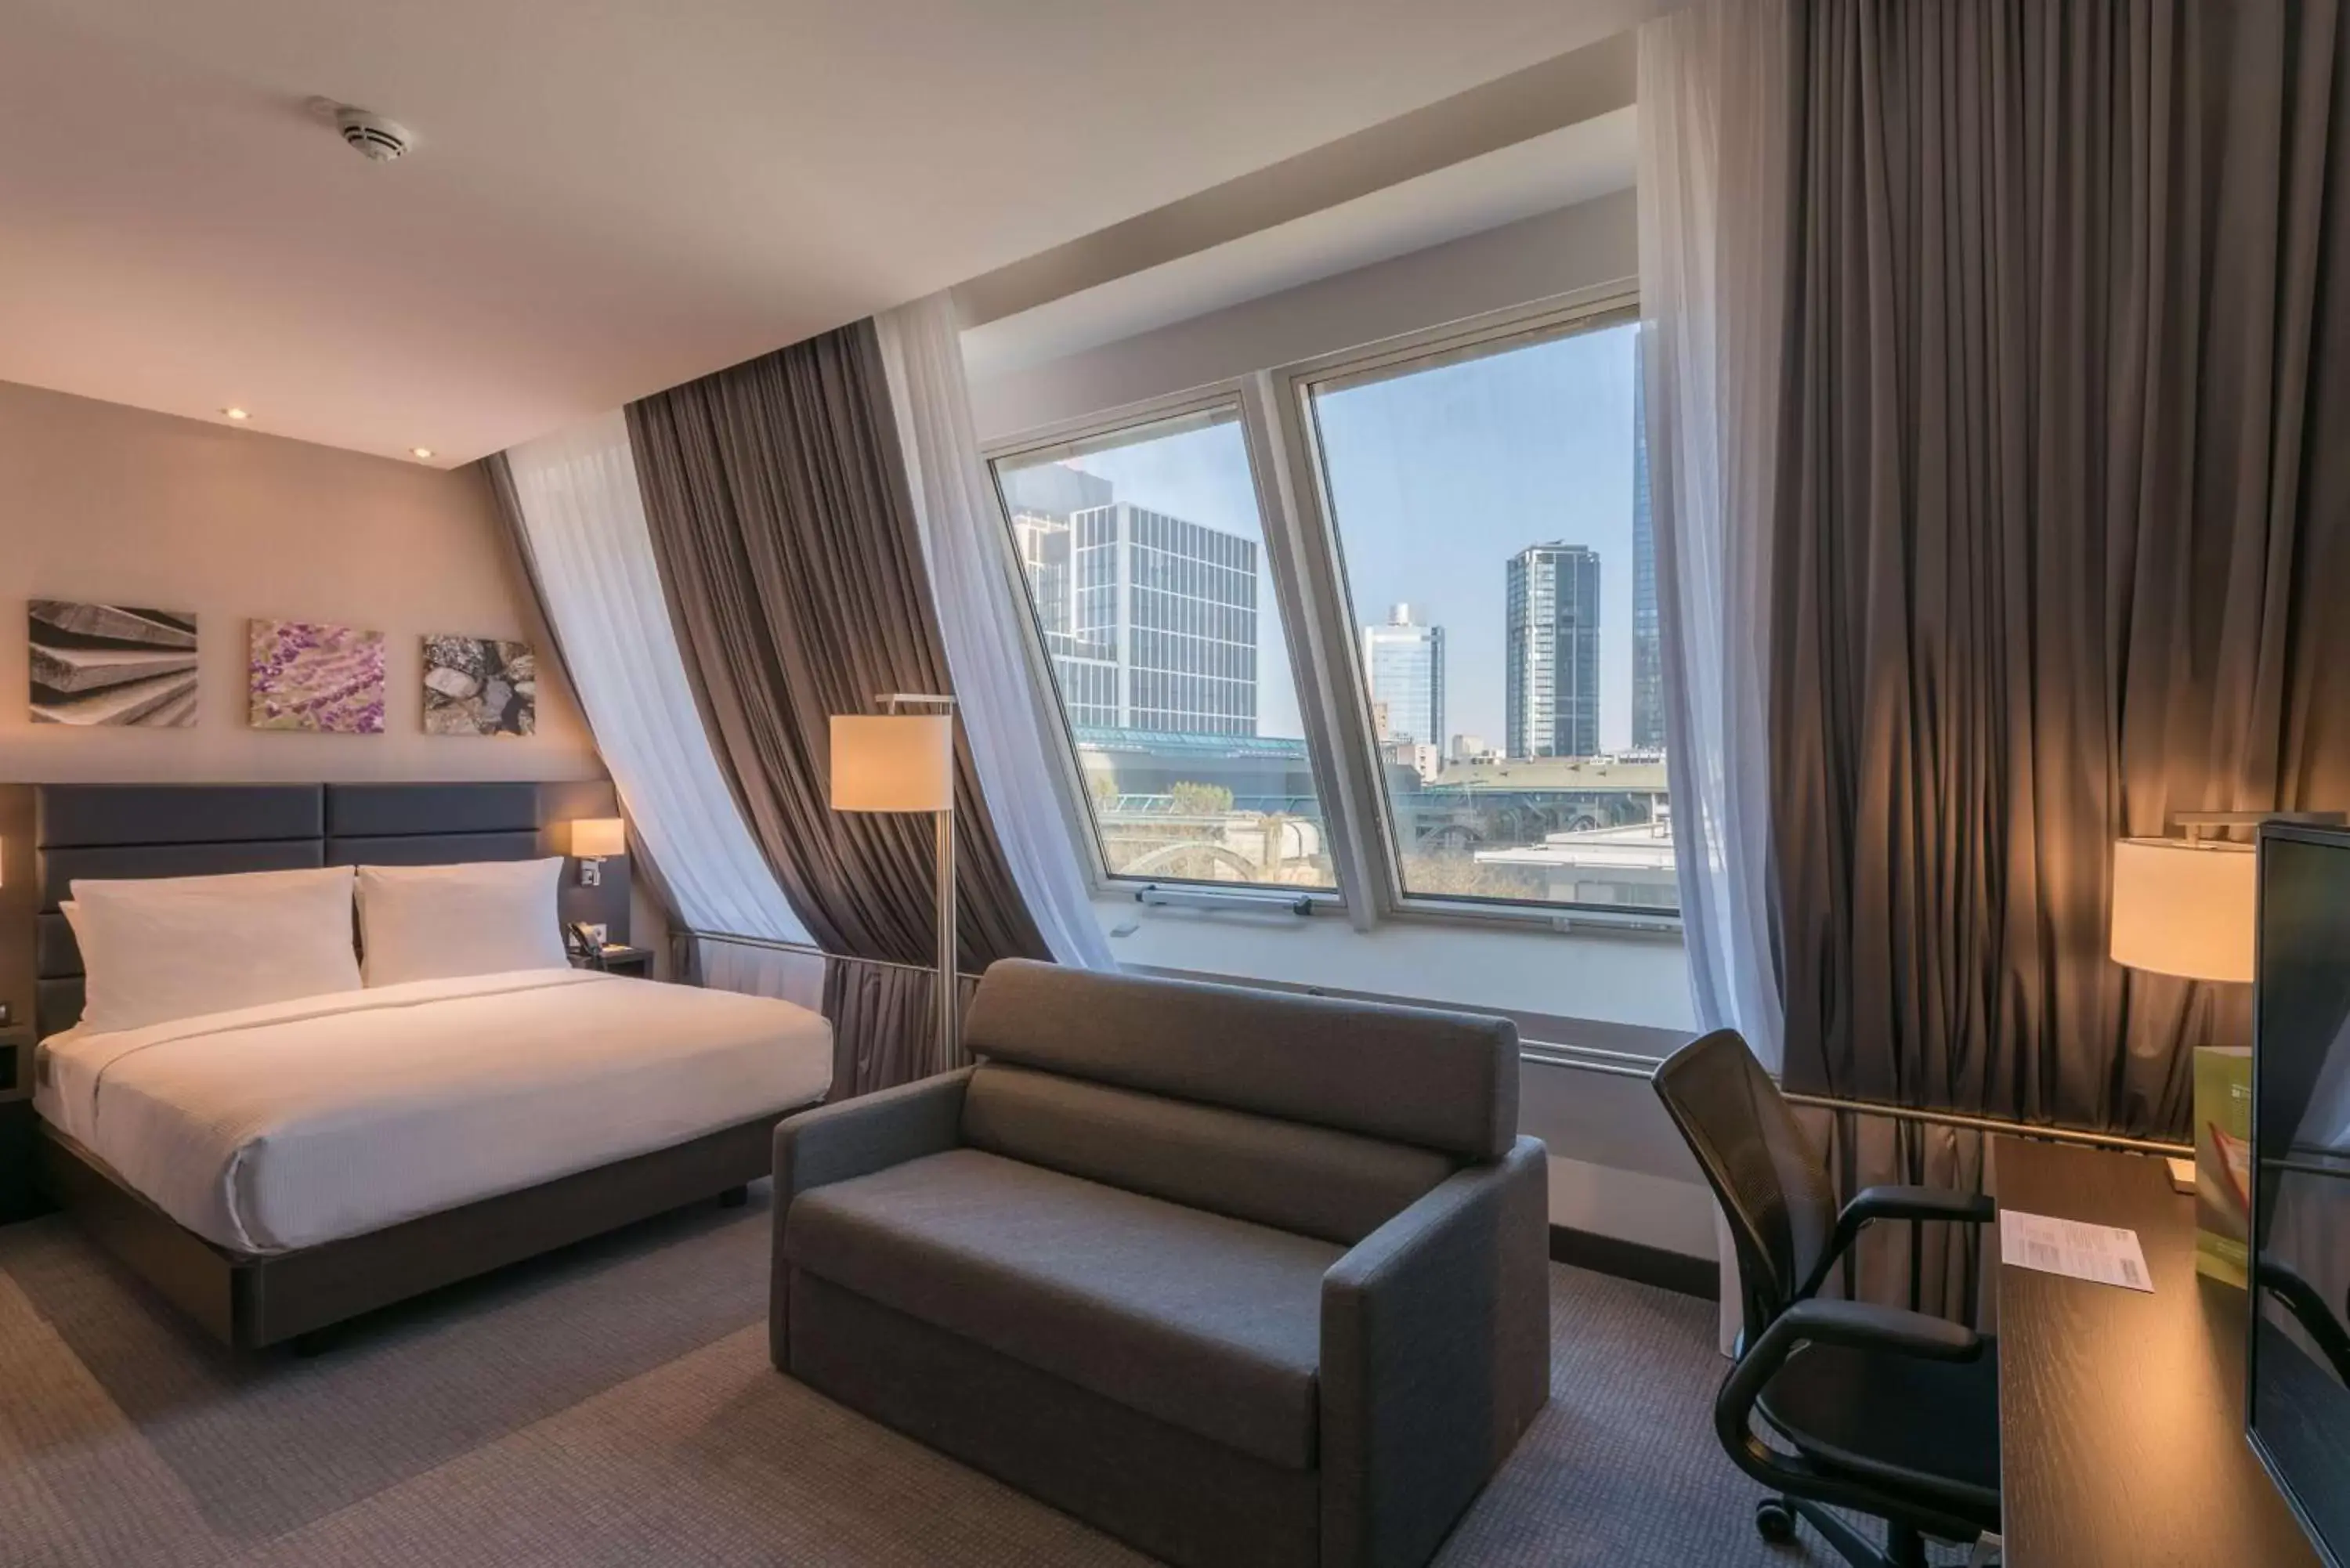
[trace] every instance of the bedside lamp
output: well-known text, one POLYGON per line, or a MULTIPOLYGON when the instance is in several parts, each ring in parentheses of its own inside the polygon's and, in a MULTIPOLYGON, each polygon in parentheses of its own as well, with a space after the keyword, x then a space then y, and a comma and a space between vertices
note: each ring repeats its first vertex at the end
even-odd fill
POLYGON ((585 887, 601 886, 603 859, 627 854, 625 821, 619 818, 577 819, 570 823, 570 854, 578 860, 578 885, 585 887))
POLYGON ((830 720, 830 805, 837 812, 935 814, 937 950, 934 1044, 937 1071, 945 1071, 954 1062, 959 1020, 955 986, 957 959, 953 811, 953 698, 901 692, 875 699, 887 711, 878 715, 833 715, 830 720), (936 707, 941 712, 900 712, 905 707, 936 707))

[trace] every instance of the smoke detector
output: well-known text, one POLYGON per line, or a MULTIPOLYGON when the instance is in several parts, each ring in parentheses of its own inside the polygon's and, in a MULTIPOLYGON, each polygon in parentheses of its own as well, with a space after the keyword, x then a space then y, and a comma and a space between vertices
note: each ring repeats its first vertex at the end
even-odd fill
POLYGON ((405 128, 380 115, 349 106, 337 106, 334 114, 334 120, 344 141, 369 161, 388 163, 403 156, 412 146, 413 137, 405 128))

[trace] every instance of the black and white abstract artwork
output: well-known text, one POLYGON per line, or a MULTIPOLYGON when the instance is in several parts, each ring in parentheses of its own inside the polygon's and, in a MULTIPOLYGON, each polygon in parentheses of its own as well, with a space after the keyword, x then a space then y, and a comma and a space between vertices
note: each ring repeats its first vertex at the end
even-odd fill
POLYGON ((480 736, 500 735, 528 736, 535 732, 536 704, 535 656, 530 643, 451 635, 430 635, 423 639, 423 728, 430 734, 480 736))
POLYGON ((31 716, 34 722, 90 726, 191 727, 198 721, 197 621, 192 613, 35 598, 29 605, 31 716))

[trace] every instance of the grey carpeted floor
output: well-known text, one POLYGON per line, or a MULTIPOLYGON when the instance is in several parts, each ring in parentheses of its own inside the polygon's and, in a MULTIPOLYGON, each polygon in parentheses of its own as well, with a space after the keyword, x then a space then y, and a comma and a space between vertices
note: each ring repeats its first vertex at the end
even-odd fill
MULTIPOLYGON (((500 1564, 1139 1564, 1144 1560, 1085 1527, 827 1402, 772 1370, 764 1348, 767 1217, 763 1186, 748 1209, 676 1215, 367 1321, 327 1356, 237 1358, 202 1339, 53 1217, 0 1230, 0 1563, 32 1565, 382 1564, 408 1568, 500 1564)), ((1555 1400, 1442 1552, 1443 1564, 1821 1564, 1826 1552, 1766 1549, 1751 1529, 1754 1489, 1724 1459, 1710 1436, 1709 1403, 1722 1366, 1711 1351, 1711 1305, 1596 1274, 1554 1267, 1555 1400)))

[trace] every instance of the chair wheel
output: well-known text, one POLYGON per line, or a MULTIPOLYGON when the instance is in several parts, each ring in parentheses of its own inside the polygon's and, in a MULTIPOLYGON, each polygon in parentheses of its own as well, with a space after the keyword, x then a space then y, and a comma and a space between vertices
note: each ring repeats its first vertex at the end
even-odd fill
POLYGON ((1755 1525, 1759 1533, 1766 1542, 1775 1544, 1783 1544, 1793 1541, 1796 1533, 1796 1521, 1793 1512, 1783 1500, 1776 1498, 1765 1498, 1758 1502, 1755 1511, 1755 1525))

